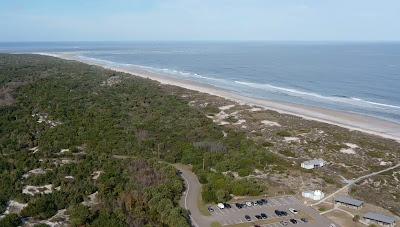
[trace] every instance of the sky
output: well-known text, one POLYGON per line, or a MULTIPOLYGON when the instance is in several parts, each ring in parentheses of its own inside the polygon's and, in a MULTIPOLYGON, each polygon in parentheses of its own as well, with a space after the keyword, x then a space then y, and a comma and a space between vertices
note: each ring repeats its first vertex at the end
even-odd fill
POLYGON ((278 41, 400 41, 400 0, 394 0, 67 0, 63 1, 53 0, 0 0, 0 41, 158 41, 201 40, 222 41, 226 40, 239 41, 257 40, 278 41))

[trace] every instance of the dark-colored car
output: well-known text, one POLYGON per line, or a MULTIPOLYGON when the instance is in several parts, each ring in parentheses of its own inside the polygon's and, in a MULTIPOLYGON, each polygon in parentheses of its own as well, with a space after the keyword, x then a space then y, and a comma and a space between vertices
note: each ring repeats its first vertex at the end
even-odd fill
POLYGON ((212 207, 208 207, 208 211, 210 212, 214 212, 214 209, 212 207))
POLYGON ((260 200, 263 204, 267 204, 268 203, 266 199, 262 199, 260 200))
POLYGON ((256 203, 259 205, 263 205, 263 202, 261 200, 257 200, 256 203))
POLYGON ((309 221, 305 218, 304 218, 299 219, 305 223, 307 223, 309 221))
POLYGON ((276 211, 274 211, 277 216, 287 216, 288 215, 286 211, 274 210, 276 211))
POLYGON ((262 219, 267 219, 268 216, 264 213, 259 214, 261 215, 262 219))
POLYGON ((243 208, 244 205, 240 203, 235 203, 235 206, 239 209, 243 208))
POLYGON ((263 218, 259 215, 255 215, 255 217, 259 220, 261 220, 263 218))
POLYGON ((290 222, 294 224, 297 224, 297 220, 295 219, 290 219, 290 222))
POLYGON ((231 205, 227 203, 224 203, 225 208, 229 208, 227 209, 231 208, 231 205))
POLYGON ((251 221, 251 217, 249 215, 245 215, 246 222, 247 221, 251 221))

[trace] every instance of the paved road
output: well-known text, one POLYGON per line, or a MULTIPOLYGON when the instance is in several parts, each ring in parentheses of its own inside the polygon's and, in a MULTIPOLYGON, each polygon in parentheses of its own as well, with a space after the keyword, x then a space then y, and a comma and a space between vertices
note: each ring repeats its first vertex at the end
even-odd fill
POLYGON ((188 210, 189 210, 192 223, 193 226, 198 227, 206 227, 210 226, 213 221, 212 216, 204 216, 200 211, 197 204, 198 204, 201 193, 201 185, 196 175, 186 166, 176 164, 175 167, 183 173, 181 175, 184 180, 186 185, 186 190, 183 194, 181 200, 181 206, 188 210))
POLYGON ((389 171, 396 168, 400 167, 400 163, 396 165, 391 167, 387 168, 386 169, 375 172, 359 177, 358 178, 354 180, 350 180, 349 183, 348 183, 344 186, 328 196, 327 196, 321 200, 313 204, 310 205, 313 206, 314 206, 319 204, 334 196, 335 195, 340 192, 352 185, 362 180, 379 174, 384 172, 389 171))

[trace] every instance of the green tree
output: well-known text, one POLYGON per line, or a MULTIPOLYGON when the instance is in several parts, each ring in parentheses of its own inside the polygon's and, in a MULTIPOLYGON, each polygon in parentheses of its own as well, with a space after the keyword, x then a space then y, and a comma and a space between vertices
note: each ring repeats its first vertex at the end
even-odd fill
POLYGON ((22 224, 22 222, 20 218, 17 214, 9 214, 4 217, 4 218, 0 220, 0 226, 5 227, 13 227, 18 226, 22 224))

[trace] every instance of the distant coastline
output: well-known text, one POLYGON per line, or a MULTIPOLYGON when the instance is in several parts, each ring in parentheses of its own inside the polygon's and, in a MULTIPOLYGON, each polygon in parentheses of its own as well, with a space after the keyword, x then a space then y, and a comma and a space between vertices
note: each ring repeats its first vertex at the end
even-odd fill
POLYGON ((310 120, 314 120, 343 127, 352 130, 356 130, 394 140, 400 143, 400 124, 367 116, 338 111, 289 103, 272 101, 264 99, 252 98, 241 95, 209 85, 186 80, 181 80, 163 75, 162 73, 151 72, 142 68, 132 66, 128 66, 111 67, 95 60, 78 58, 80 57, 76 54, 64 53, 57 54, 49 53, 37 53, 35 54, 46 55, 69 60, 75 60, 83 63, 100 66, 105 68, 127 73, 137 76, 158 81, 163 84, 175 85, 184 88, 222 97, 239 103, 257 106, 283 113, 298 116, 310 120))

